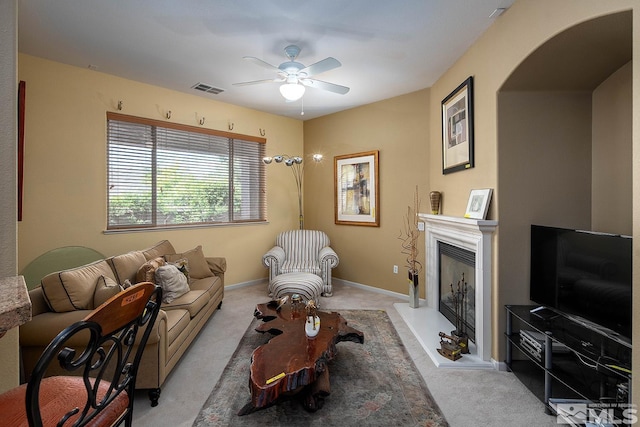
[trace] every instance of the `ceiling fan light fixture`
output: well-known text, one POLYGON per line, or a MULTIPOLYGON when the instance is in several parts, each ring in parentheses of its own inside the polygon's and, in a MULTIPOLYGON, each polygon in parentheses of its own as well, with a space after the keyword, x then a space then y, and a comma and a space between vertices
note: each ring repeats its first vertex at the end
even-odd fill
POLYGON ((299 99, 303 96, 305 92, 305 88, 303 85, 296 83, 285 83, 280 86, 280 92, 283 97, 288 101, 295 101, 299 99))

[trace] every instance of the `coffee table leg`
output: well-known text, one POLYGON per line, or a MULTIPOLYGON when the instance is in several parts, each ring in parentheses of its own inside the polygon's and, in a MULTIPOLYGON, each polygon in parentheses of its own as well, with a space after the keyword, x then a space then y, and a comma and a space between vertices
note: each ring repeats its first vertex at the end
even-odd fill
POLYGON ((314 412, 322 408, 324 402, 324 398, 330 394, 330 384, 328 366, 325 370, 318 375, 315 382, 309 386, 309 390, 303 400, 303 405, 306 410, 310 412, 314 412))
POLYGON ((256 411, 257 410, 253 405, 251 401, 250 401, 242 408, 241 408, 237 414, 238 416, 242 416, 250 414, 256 411))

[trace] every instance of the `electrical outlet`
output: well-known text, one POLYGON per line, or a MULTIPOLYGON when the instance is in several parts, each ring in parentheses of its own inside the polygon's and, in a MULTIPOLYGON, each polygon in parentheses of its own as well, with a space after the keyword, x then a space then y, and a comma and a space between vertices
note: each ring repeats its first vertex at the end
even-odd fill
POLYGON ((393 267, 393 272, 394 274, 398 274, 398 267, 399 266, 395 265, 393 267))
POLYGON ((418 229, 419 231, 423 231, 425 230, 425 226, 424 222, 420 221, 418 223, 418 229))

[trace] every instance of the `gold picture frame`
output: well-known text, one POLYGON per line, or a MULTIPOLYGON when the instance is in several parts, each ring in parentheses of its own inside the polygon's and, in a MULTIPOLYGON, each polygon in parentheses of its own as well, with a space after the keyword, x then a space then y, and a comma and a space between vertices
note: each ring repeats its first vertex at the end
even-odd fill
POLYGON ((380 226, 378 168, 379 151, 375 150, 366 152, 336 156, 334 158, 335 219, 335 223, 343 225, 380 226))

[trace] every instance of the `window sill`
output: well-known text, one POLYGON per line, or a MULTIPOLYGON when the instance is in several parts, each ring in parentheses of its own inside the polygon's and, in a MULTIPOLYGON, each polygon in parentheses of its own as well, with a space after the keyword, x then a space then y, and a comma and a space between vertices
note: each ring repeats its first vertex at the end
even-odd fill
POLYGON ((158 227, 125 228, 121 229, 111 229, 103 230, 103 234, 116 234, 127 233, 150 232, 158 232, 172 230, 200 229, 205 228, 231 227, 244 226, 265 225, 269 223, 268 221, 246 221, 248 222, 229 223, 211 224, 189 225, 177 225, 158 227))

